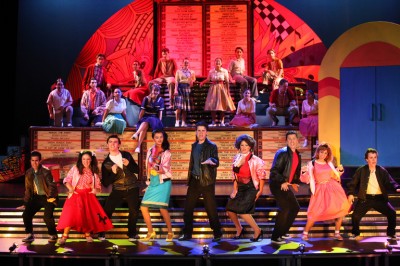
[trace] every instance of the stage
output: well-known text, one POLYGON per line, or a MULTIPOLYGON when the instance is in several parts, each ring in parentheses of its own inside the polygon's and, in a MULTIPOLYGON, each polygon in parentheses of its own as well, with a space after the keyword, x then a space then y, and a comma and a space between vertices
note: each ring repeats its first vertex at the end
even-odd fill
POLYGON ((342 241, 338 241, 331 238, 312 238, 308 241, 304 241, 299 238, 286 239, 286 244, 281 245, 271 244, 270 239, 264 239, 254 243, 247 239, 236 240, 223 238, 220 242, 214 242, 210 239, 195 239, 188 241, 179 241, 175 238, 173 242, 167 242, 163 239, 158 239, 146 242, 139 240, 132 243, 126 239, 110 239, 102 242, 96 239, 93 243, 88 243, 83 239, 71 239, 63 246, 53 243, 48 243, 46 239, 37 239, 30 244, 22 243, 21 239, 11 238, 0 238, 0 259, 3 265, 69 265, 77 261, 81 265, 130 265, 140 262, 155 264, 170 265, 242 265, 248 263, 268 262, 274 265, 387 265, 397 265, 400 260, 400 247, 397 241, 389 240, 385 237, 366 237, 359 240, 350 240, 346 238, 342 241), (17 247, 11 253, 9 249, 15 243, 17 247), (304 251, 300 250, 304 243, 304 251))
MULTIPOLYGON (((157 235, 155 240, 146 242, 140 241, 130 242, 126 236, 126 223, 127 209, 125 205, 117 209, 112 218, 115 228, 106 234, 107 240, 102 242, 96 239, 91 243, 87 243, 82 234, 72 231, 65 246, 47 242, 47 231, 42 218, 44 213, 40 211, 34 218, 35 241, 30 244, 21 242, 25 235, 22 219, 22 211, 15 208, 22 204, 22 198, 25 183, 21 182, 0 184, 0 262, 4 265, 54 265, 61 266, 76 263, 87 266, 96 265, 130 265, 143 262, 160 265, 186 265, 207 266, 218 265, 243 266, 247 263, 258 264, 267 262, 273 265, 297 266, 302 265, 344 265, 397 265, 400 261, 400 247, 398 241, 388 240, 385 234, 387 222, 384 216, 374 211, 369 212, 361 224, 362 238, 356 241, 348 238, 351 227, 351 215, 344 217, 342 233, 344 241, 333 240, 333 223, 316 223, 310 232, 310 241, 304 241, 300 239, 306 220, 306 209, 309 198, 309 193, 306 185, 302 185, 297 196, 301 209, 289 233, 293 238, 286 240, 287 244, 279 245, 271 243, 270 238, 277 209, 273 198, 270 194, 268 185, 265 185, 263 197, 257 202, 254 218, 265 233, 263 239, 258 242, 252 242, 248 239, 253 236, 251 228, 244 222, 242 224, 246 230, 245 238, 238 240, 231 239, 236 232, 232 221, 227 217, 224 207, 233 185, 229 182, 219 182, 216 186, 216 193, 219 217, 223 228, 223 239, 219 242, 212 242, 212 231, 209 227, 207 218, 200 198, 198 207, 195 212, 195 219, 193 239, 189 241, 177 241, 183 225, 183 205, 187 188, 185 183, 175 183, 171 192, 170 212, 175 238, 173 242, 165 242, 166 232, 165 225, 158 211, 151 212, 154 229, 157 235), (300 249, 304 243, 304 251, 300 249), (15 249, 10 251, 15 244, 15 249)), ((66 194, 66 188, 61 184, 59 185, 60 203, 55 212, 56 221, 59 217, 66 194)), ((138 223, 139 234, 143 239, 148 231, 141 216, 138 223)), ((393 202, 399 218, 399 196, 391 194, 389 201, 393 202)), ((100 202, 104 202, 108 195, 109 190, 104 188, 103 193, 97 196, 100 202)))

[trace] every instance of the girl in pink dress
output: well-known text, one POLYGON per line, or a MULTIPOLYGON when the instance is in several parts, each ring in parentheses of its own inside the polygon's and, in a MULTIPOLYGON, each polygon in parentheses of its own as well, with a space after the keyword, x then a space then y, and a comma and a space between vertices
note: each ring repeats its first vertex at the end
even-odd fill
POLYGON ((94 242, 90 234, 107 231, 113 228, 111 221, 107 216, 96 197, 96 193, 101 191, 101 184, 99 174, 98 162, 94 154, 90 151, 81 151, 79 154, 77 164, 70 169, 67 175, 63 180, 64 185, 68 188, 68 197, 64 204, 57 227, 57 231, 63 231, 62 238, 57 242, 61 245, 65 244, 71 229, 84 233, 87 242, 94 242))
POLYGON ((215 68, 210 70, 207 79, 204 80, 199 84, 201 88, 205 83, 211 82, 207 95, 207 97, 205 102, 204 111, 211 111, 212 122, 209 126, 213 127, 217 125, 224 126, 225 112, 232 112, 236 110, 235 105, 231 97, 229 87, 229 75, 227 70, 222 67, 222 58, 215 58, 215 68))
POLYGON ((238 102, 237 112, 235 116, 228 125, 234 126, 245 127, 250 127, 250 128, 254 126, 256 122, 256 104, 255 100, 251 97, 251 93, 249 89, 246 89, 243 94, 243 99, 238 102))
POLYGON ((350 207, 344 190, 340 183, 340 177, 344 170, 342 165, 340 165, 336 168, 333 166, 332 161, 333 157, 331 147, 326 143, 322 143, 317 147, 315 154, 315 160, 309 162, 306 166, 302 167, 301 172, 300 180, 305 183, 310 184, 310 188, 312 193, 307 212, 307 222, 302 237, 303 240, 308 240, 308 235, 309 231, 316 221, 322 221, 335 220, 335 228, 334 239, 341 241, 343 238, 340 234, 340 228, 342 223, 343 217, 348 214, 350 207))
POLYGON ((299 129, 300 133, 304 136, 305 140, 304 139, 303 147, 308 146, 308 139, 311 137, 316 137, 318 134, 318 100, 315 99, 315 93, 311 90, 307 90, 305 94, 306 99, 302 103, 302 117, 299 124, 299 129))

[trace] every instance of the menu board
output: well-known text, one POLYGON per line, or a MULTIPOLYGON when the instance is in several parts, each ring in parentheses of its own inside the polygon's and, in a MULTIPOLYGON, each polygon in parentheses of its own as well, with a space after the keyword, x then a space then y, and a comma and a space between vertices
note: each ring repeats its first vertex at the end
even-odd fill
POLYGON ((249 56, 249 43, 251 40, 251 29, 249 29, 248 17, 249 11, 251 5, 250 1, 238 1, 233 3, 228 1, 226 3, 218 2, 214 4, 211 2, 185 1, 185 3, 178 3, 165 0, 159 0, 160 6, 159 19, 159 51, 166 46, 170 51, 170 56, 176 60, 179 68, 184 58, 189 58, 190 62, 190 69, 195 71, 196 76, 207 76, 210 69, 215 67, 215 58, 222 58, 223 67, 227 67, 231 59, 235 58, 235 48, 239 46, 243 48, 244 52, 243 57, 246 63, 246 68, 248 68, 249 56))
POLYGON ((208 5, 206 11, 206 26, 208 34, 206 36, 206 66, 210 69, 215 66, 214 62, 217 57, 223 58, 222 59, 223 66, 227 67, 230 61, 234 56, 236 47, 242 47, 244 50, 243 58, 248 62, 247 58, 248 28, 247 5, 233 4, 222 4, 220 5, 208 5))
MULTIPOLYGON (((276 153, 279 149, 287 145, 286 140, 286 136, 287 130, 273 130, 269 131, 259 131, 259 137, 257 142, 258 144, 258 155, 266 162, 267 177, 269 176, 269 172, 272 166, 273 160, 276 153)), ((298 147, 298 149, 301 154, 302 160, 301 164, 304 165, 311 159, 311 152, 309 149, 303 148, 298 147)), ((296 133, 300 136, 299 132, 296 133)))
POLYGON ((185 58, 188 58, 190 62, 190 69, 195 71, 195 74, 202 74, 203 63, 202 65, 203 38, 202 13, 202 5, 167 5, 162 7, 161 16, 161 47, 167 47, 170 51, 170 56, 176 60, 179 68, 185 58))
POLYGON ((64 130, 52 131, 37 131, 34 135, 34 144, 33 149, 41 151, 43 159, 47 158, 58 157, 62 158, 74 156, 75 158, 76 152, 81 150, 82 141, 81 143, 82 135, 81 131, 68 131, 64 130))
MULTIPOLYGON (((60 130, 45 128, 36 128, 31 131, 32 139, 31 146, 31 150, 39 150, 42 154, 43 160, 43 164, 53 169, 59 169, 61 180, 76 162, 78 152, 85 149, 95 152, 100 166, 109 152, 106 141, 109 134, 100 129, 96 128, 70 129, 60 130)), ((266 162, 265 168, 268 176, 275 154, 278 150, 286 145, 285 135, 288 130, 265 130, 256 128, 251 130, 245 130, 231 129, 221 130, 213 129, 208 132, 208 138, 217 145, 220 164, 217 171, 217 180, 231 180, 232 162, 234 156, 238 151, 234 146, 236 138, 240 135, 247 134, 255 138, 257 145, 254 153, 266 162)), ((184 130, 167 130, 172 155, 171 160, 171 164, 173 180, 187 180, 188 170, 190 160, 191 146, 196 140, 195 130, 190 129, 184 130)), ((130 152, 140 168, 139 178, 143 180, 145 179, 146 168, 145 163, 147 150, 153 143, 151 131, 147 132, 146 138, 142 145, 142 149, 141 153, 133 153, 137 145, 137 140, 131 140, 133 132, 127 129, 120 137, 121 141, 120 149, 130 152)), ((308 148, 298 147, 302 157, 302 165, 305 165, 311 158, 311 150, 308 148)))

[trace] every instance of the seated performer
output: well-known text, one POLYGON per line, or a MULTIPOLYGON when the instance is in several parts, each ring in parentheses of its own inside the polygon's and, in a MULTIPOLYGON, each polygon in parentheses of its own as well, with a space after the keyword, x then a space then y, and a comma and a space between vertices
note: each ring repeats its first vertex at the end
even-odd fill
POLYGON ((170 103, 170 109, 174 109, 174 97, 175 81, 175 77, 177 69, 177 64, 175 60, 169 56, 169 48, 163 48, 161 52, 162 57, 159 60, 156 66, 154 74, 154 79, 149 82, 149 88, 151 88, 153 84, 167 83, 169 93, 170 103))
POLYGON ((147 86, 147 82, 144 73, 140 68, 140 62, 135 60, 133 64, 133 72, 134 81, 133 79, 134 86, 130 89, 124 92, 123 95, 126 98, 128 98, 138 105, 140 106, 142 102, 143 98, 149 94, 149 90, 147 86))

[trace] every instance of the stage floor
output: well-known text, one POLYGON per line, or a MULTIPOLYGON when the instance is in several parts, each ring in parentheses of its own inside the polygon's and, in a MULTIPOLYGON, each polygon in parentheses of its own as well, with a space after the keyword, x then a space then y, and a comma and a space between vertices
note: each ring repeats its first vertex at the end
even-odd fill
POLYGON ((400 247, 398 241, 389 240, 385 237, 366 237, 359 240, 350 240, 338 241, 331 238, 312 238, 308 241, 304 241, 299 238, 288 239, 286 244, 280 245, 272 244, 269 239, 264 239, 257 242, 252 242, 247 239, 234 240, 230 239, 223 239, 219 242, 214 242, 210 239, 195 239, 188 241, 179 241, 175 238, 173 242, 166 242, 163 238, 145 242, 140 240, 131 242, 126 239, 110 239, 102 242, 95 239, 93 243, 88 243, 83 239, 71 239, 63 246, 53 243, 48 243, 46 239, 37 239, 30 244, 23 243, 21 239, 9 238, 0 238, 0 261, 10 262, 14 265, 37 265, 42 264, 47 265, 54 264, 58 266, 69 263, 73 263, 72 259, 77 259, 81 262, 86 261, 85 265, 98 265, 101 261, 106 264, 119 265, 124 264, 131 265, 133 261, 142 260, 151 260, 158 261, 162 264, 185 265, 226 265, 243 265, 251 261, 266 260, 274 260, 283 265, 316 265, 316 263, 327 265, 396 265, 400 260, 400 247), (17 245, 13 253, 8 249, 15 243, 17 245), (304 244, 304 253, 299 250, 300 244, 304 244), (113 246, 118 247, 113 254, 113 246), (386 244, 390 245, 389 250, 386 244))

